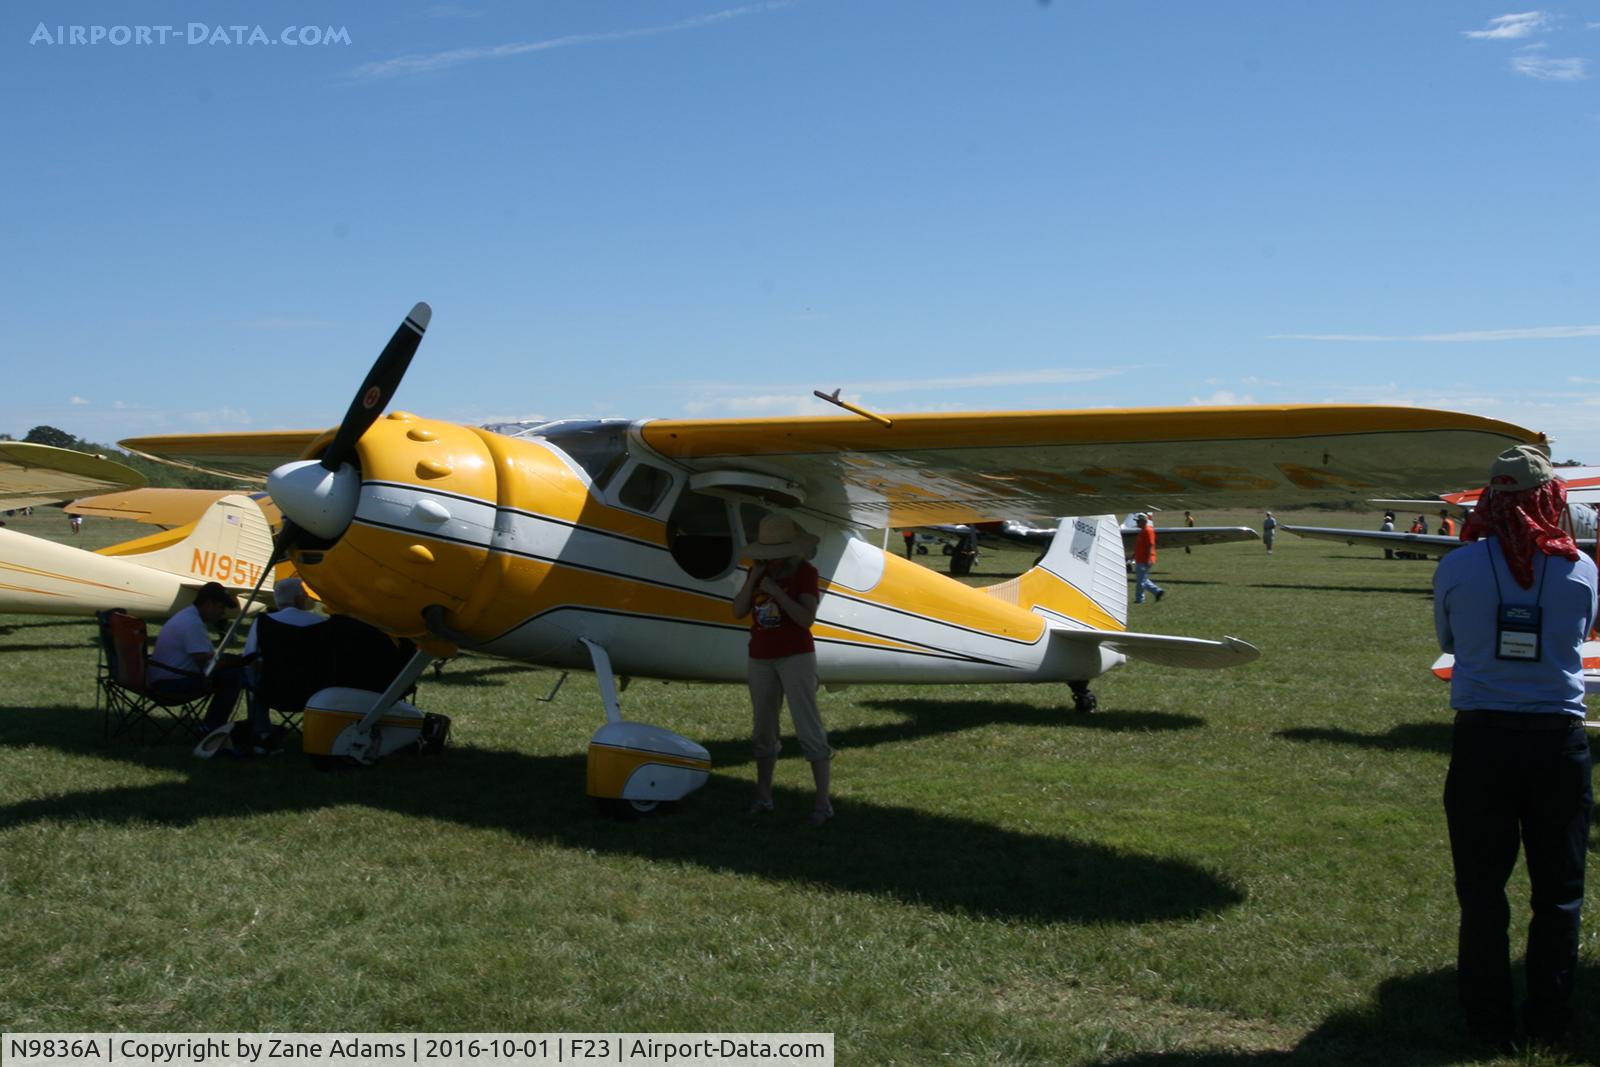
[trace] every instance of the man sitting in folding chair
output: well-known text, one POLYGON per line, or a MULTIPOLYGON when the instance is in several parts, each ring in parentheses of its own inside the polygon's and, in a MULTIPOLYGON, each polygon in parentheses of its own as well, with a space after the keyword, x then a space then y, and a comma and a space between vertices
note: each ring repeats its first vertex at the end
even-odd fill
MULTIPOLYGON (((158 699, 169 700, 191 699, 210 692, 211 698, 201 731, 207 733, 230 720, 244 683, 243 668, 236 662, 220 661, 208 678, 205 672, 213 653, 209 630, 237 605, 235 599, 217 582, 208 582, 199 589, 192 604, 176 613, 162 627, 150 657, 149 670, 149 689, 158 699)), ((271 734, 266 710, 249 701, 249 717, 257 738, 263 741, 271 734)))
POLYGON ((276 610, 256 621, 243 647, 247 686, 265 711, 278 710, 289 727, 298 727, 298 716, 310 694, 334 682, 323 681, 329 652, 320 638, 305 631, 329 622, 329 617, 311 610, 312 602, 301 579, 290 577, 277 582, 274 587, 276 610))

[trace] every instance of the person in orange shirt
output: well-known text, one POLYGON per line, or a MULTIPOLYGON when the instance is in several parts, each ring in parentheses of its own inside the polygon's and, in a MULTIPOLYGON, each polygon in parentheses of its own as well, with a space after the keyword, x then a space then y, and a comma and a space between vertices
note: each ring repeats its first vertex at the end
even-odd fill
POLYGON ((1137 524, 1139 528, 1134 550, 1135 575, 1136 581, 1134 603, 1142 603, 1147 589, 1153 593, 1158 603, 1166 592, 1149 578, 1149 570, 1156 561, 1156 533, 1154 525, 1149 515, 1141 513, 1137 517, 1137 524))
POLYGON ((1457 532, 1455 524, 1447 511, 1441 510, 1439 513, 1440 518, 1439 531, 1439 535, 1450 537, 1456 536, 1457 532))

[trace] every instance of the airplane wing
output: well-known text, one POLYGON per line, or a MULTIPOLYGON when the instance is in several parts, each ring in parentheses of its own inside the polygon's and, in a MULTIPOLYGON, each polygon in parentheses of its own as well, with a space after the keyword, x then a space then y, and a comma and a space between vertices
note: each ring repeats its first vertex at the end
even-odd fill
MULTIPOLYGON (((66 513, 92 517, 124 519, 165 528, 182 526, 198 519, 210 506, 223 497, 236 494, 238 490, 217 490, 147 487, 123 492, 110 493, 77 499, 65 506, 66 513)), ((276 526, 281 523, 281 515, 265 494, 250 494, 271 525, 276 526)))
MULTIPOLYGON (((1479 480, 1491 457, 1513 444, 1544 444, 1544 435, 1499 420, 1419 408, 1311 405, 904 415, 888 417, 888 425, 853 416, 706 420, 649 420, 634 424, 635 433, 655 452, 715 479, 722 495, 737 493, 740 478, 752 476, 751 498, 762 499, 777 479, 788 486, 785 495, 822 521, 873 529, 1131 510, 1233 507, 1284 508, 1303 502, 1426 494, 1479 480)), ((304 455, 326 431, 281 431, 269 433, 184 435, 130 439, 123 446, 152 458, 259 480, 277 464, 304 455)))
POLYGON ((0 510, 54 503, 88 493, 145 485, 145 477, 133 469, 98 456, 36 443, 5 441, 0 443, 0 510))
POLYGON ((178 466, 264 485, 266 477, 275 467, 299 458, 322 436, 332 432, 324 430, 293 430, 249 433, 220 433, 155 436, 129 439, 118 443, 134 454, 178 466))
POLYGON ((1463 542, 1455 536, 1315 527, 1282 524, 1281 529, 1311 539, 1336 541, 1351 545, 1370 545, 1378 547, 1406 551, 1438 558, 1461 546, 1463 542))
MULTIPOLYGON (((1259 540, 1258 532, 1251 527, 1157 526, 1157 544, 1159 550, 1246 541, 1259 540)), ((1137 528, 1120 527, 1126 553, 1131 553, 1138 534, 1137 528)))
POLYGON ((650 448, 699 472, 716 475, 724 493, 745 473, 757 487, 782 478, 804 509, 821 519, 869 529, 1133 510, 1237 507, 1284 509, 1303 502, 1426 494, 1480 480, 1493 455, 1517 443, 1543 444, 1544 436, 1515 425, 1470 415, 1415 408, 1316 405, 1273 407, 1220 407, 889 416, 887 425, 857 417, 645 421, 635 430, 650 448))

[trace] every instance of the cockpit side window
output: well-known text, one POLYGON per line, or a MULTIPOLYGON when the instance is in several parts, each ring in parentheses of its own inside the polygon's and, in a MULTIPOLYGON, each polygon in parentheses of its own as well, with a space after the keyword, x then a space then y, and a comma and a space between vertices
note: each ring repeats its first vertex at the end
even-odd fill
POLYGON ((679 496, 667 521, 666 533, 669 550, 675 561, 691 576, 704 580, 716 579, 731 570, 736 561, 733 525, 729 504, 720 498, 686 489, 679 496))
POLYGON ((645 463, 638 463, 629 475, 616 495, 618 503, 631 509, 647 513, 655 510, 673 484, 673 478, 669 472, 645 463))

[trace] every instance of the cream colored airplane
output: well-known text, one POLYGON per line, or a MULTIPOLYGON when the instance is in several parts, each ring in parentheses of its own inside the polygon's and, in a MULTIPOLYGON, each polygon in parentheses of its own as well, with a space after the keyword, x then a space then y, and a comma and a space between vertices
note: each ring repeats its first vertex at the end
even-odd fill
POLYGON ((705 750, 668 731, 623 722, 613 675, 736 682, 744 678, 746 629, 729 607, 744 575, 743 551, 764 512, 785 512, 822 539, 815 558, 823 592, 814 631, 822 683, 1069 682, 1082 695, 1087 682, 1133 658, 1166 666, 1218 668, 1250 662, 1258 650, 1238 638, 1209 639, 1128 631, 1122 537, 1110 513, 1147 508, 1282 507, 1305 501, 1422 493, 1471 479, 1500 449, 1544 438, 1517 426, 1468 415, 1409 408, 1320 406, 1189 408, 714 420, 574 421, 471 427, 386 409, 431 317, 420 303, 395 333, 336 430, 148 437, 122 443, 136 452, 183 464, 261 478, 286 520, 276 544, 331 608, 418 642, 418 655, 384 695, 340 693, 308 745, 366 762, 394 748, 396 700, 432 660, 465 649, 553 667, 596 671, 609 720, 590 745, 590 792, 645 805, 676 799, 705 780, 705 750), (862 536, 875 529, 1085 513, 1032 570, 994 587, 970 587, 880 549, 862 536))
POLYGON ((250 592, 262 577, 272 551, 272 534, 259 506, 246 495, 224 495, 207 506, 200 518, 181 527, 92 552, 0 528, 0 613, 87 615, 118 606, 144 618, 164 619, 192 599, 193 591, 207 581, 217 581, 236 592, 250 592))
MULTIPOLYGON (((249 590, 256 582, 271 550, 271 536, 259 508, 245 497, 229 497, 212 505, 207 515, 179 530, 91 552, 0 528, 0 612, 76 615, 122 606, 147 617, 164 617, 187 600, 189 592, 207 580, 219 580, 237 590, 249 590)), ((98 456, 29 442, 0 442, 0 507, 9 509, 53 503, 107 490, 149 493, 140 472, 98 456)))

